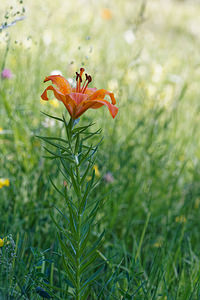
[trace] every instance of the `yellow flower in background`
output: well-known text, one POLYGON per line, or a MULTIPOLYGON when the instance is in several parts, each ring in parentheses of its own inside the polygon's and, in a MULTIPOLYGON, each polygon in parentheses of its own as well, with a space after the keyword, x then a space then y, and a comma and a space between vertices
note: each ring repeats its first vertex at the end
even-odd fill
POLYGON ((0 127, 0 133, 4 130, 2 129, 4 128, 0 127))
POLYGON ((93 169, 95 170, 95 175, 98 177, 100 177, 100 172, 97 165, 94 165, 93 169))
POLYGON ((5 186, 9 186, 10 184, 10 183, 9 179, 0 178, 0 189, 5 186))
POLYGON ((112 14, 110 9, 106 8, 103 8, 101 11, 101 15, 102 19, 106 20, 110 20, 112 18, 112 14))
POLYGON ((158 248, 160 248, 162 245, 162 241, 157 241, 159 242, 155 242, 153 245, 153 247, 158 248))
POLYGON ((55 108, 59 107, 59 103, 58 100, 54 99, 50 99, 52 100, 49 100, 49 102, 51 105, 52 106, 55 108))
MULTIPOLYGON (((95 170, 95 175, 98 177, 100 177, 100 173, 99 169, 97 165, 94 165, 93 168, 94 172, 95 170)), ((87 176, 87 180, 90 181, 92 178, 92 176, 87 176)))
POLYGON ((0 247, 3 247, 4 245, 4 239, 1 239, 0 237, 0 247))
MULTIPOLYGON (((54 99, 49 100, 50 105, 54 107, 55 108, 59 107, 59 103, 57 99, 56 101, 55 97, 54 99)), ((45 101, 42 100, 44 99, 40 98, 40 102, 43 106, 44 105, 48 103, 45 101)))
POLYGON ((163 244, 163 237, 159 237, 155 243, 153 245, 154 248, 161 248, 163 244))
POLYGON ((48 103, 45 101, 44 102, 42 98, 40 98, 40 104, 45 105, 48 103))
POLYGON ((175 220, 177 224, 178 223, 185 223, 186 221, 186 219, 184 215, 180 215, 182 216, 177 216, 175 220))

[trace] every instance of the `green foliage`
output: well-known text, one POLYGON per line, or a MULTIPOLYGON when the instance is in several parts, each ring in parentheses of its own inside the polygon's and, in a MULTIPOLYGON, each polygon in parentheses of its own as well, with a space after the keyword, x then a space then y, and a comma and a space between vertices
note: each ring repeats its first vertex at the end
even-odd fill
MULTIPOLYGON (((87 279, 93 279, 87 294, 89 299, 178 299, 199 299, 200 292, 199 277, 199 231, 200 183, 199 102, 199 19, 200 9, 198 1, 134 1, 130 0, 90 1, 46 1, 30 0, 19 7, 26 6, 26 19, 1 31, 0 36, 0 66, 11 69, 14 75, 11 80, 0 80, 0 178, 8 178, 11 184, 0 189, 0 238, 12 235, 16 254, 14 268, 7 270, 5 262, 9 259, 13 264, 13 259, 4 247, 0 248, 4 269, 0 263, 0 298, 41 299, 40 293, 44 290, 54 299, 64 299, 73 298, 73 284, 64 270, 63 258, 67 262, 67 254, 62 257, 59 239, 63 242, 68 254, 74 256, 71 245, 67 248, 65 230, 69 219, 73 220, 76 211, 70 200, 77 197, 74 190, 66 204, 66 188, 63 181, 69 181, 67 187, 76 186, 76 181, 72 183, 70 175, 76 180, 76 173, 71 172, 70 164, 75 165, 74 157, 69 154, 64 122, 41 115, 40 110, 56 116, 61 120, 65 109, 61 102, 57 108, 54 102, 40 102, 40 96, 44 88, 43 79, 55 69, 60 69, 65 77, 73 79, 74 74, 83 64, 89 73, 93 75, 93 86, 114 91, 120 112, 113 122, 105 108, 89 111, 80 118, 79 128, 87 124, 96 123, 86 130, 96 132, 101 127, 104 138, 95 161, 100 173, 98 184, 88 197, 88 201, 97 201, 94 207, 95 223, 83 237, 83 247, 92 248, 105 230, 104 240, 98 251, 93 270, 89 270, 87 279), (47 136, 49 144, 48 152, 41 146, 47 139, 40 140, 35 136, 47 136), (111 19, 105 19, 104 8, 110 9, 111 19), (92 276, 100 269, 99 277, 94 280, 92 276), (58 163, 54 165, 52 160, 56 155, 58 163), (57 235, 57 226, 60 226, 61 235, 57 235), (66 156, 71 162, 65 163, 66 156), (71 210, 70 216, 67 204, 71 210)), ((89 166, 81 170, 81 185, 92 175, 92 156, 89 164, 83 154, 81 164, 89 166)), ((95 137, 93 147, 89 148, 89 135, 80 134, 84 139, 84 154, 91 153, 100 139, 95 137)), ((5 22, 4 16, 10 3, 15 1, 0 1, 1 25, 5 22)), ((82 190, 87 198, 87 187, 95 185, 91 178, 82 190)), ((80 139, 73 140, 73 149, 81 149, 80 139)), ((6 22, 10 23, 16 19, 11 16, 6 22)), ((85 209, 83 200, 81 209, 85 209)), ((18 5, 13 10, 18 11, 18 5)))
MULTIPOLYGON (((54 161, 57 165, 66 182, 62 189, 58 189, 51 179, 51 181, 55 189, 62 197, 65 201, 68 209, 67 213, 59 211, 64 220, 63 225, 58 224, 51 212, 51 217, 58 230, 58 238, 62 251, 62 259, 64 268, 69 286, 73 288, 73 292, 75 299, 87 299, 89 288, 93 282, 100 274, 102 267, 99 267, 94 263, 98 257, 98 251, 102 242, 104 233, 101 234, 96 241, 93 241, 93 245, 88 247, 88 242, 91 235, 91 229, 95 224, 95 219, 100 203, 99 199, 90 199, 89 196, 96 185, 95 178, 95 173, 93 169, 95 159, 94 156, 97 150, 98 144, 93 146, 92 141, 96 136, 100 134, 100 130, 93 132, 88 131, 92 124, 79 127, 75 126, 76 120, 70 119, 68 124, 63 115, 63 119, 51 116, 52 118, 63 123, 66 133, 67 139, 56 137, 39 137, 49 146, 44 148, 50 154, 49 158, 54 161), (87 177, 92 173, 91 180, 87 177), (58 143, 53 142, 55 139, 58 143), (87 145, 85 142, 87 139, 87 145)), ((69 295, 73 293, 67 291, 69 295)))

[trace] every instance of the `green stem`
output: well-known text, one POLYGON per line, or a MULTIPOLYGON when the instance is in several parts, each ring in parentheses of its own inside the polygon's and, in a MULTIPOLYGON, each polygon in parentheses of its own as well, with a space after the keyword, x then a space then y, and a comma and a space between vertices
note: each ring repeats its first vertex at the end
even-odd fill
POLYGON ((80 296, 81 279, 80 276, 80 245, 81 229, 81 217, 79 212, 78 214, 77 231, 77 241, 76 258, 76 265, 77 263, 76 270, 76 279, 77 283, 76 296, 76 300, 80 300, 81 299, 80 296))
MULTIPOLYGON (((80 300, 81 298, 80 290, 81 286, 81 281, 80 266, 81 268, 80 261, 80 252, 81 234, 81 216, 80 211, 81 189, 79 195, 77 195, 78 199, 77 206, 78 215, 77 222, 77 237, 76 260, 76 281, 77 285, 76 292, 76 300, 80 300)), ((81 187, 80 186, 80 173, 78 163, 78 161, 75 169, 76 171, 76 178, 77 186, 81 187)), ((76 156, 77 155, 76 150, 75 148, 73 152, 74 156, 76 156)), ((72 123, 70 130, 71 131, 72 131, 73 125, 73 120, 72 123)), ((72 133, 70 132, 71 137, 72 135, 72 133)), ((78 158, 76 159, 78 160, 78 158)))

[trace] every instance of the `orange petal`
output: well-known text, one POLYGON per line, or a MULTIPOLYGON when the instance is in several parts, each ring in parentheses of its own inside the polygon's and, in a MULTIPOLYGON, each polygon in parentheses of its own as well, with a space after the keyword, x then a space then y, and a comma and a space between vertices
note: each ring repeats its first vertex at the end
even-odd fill
POLYGON ((47 92, 48 90, 52 90, 54 94, 54 95, 58 100, 62 101, 65 106, 72 117, 76 109, 76 104, 74 100, 72 99, 67 95, 62 94, 61 92, 52 86, 51 85, 47 87, 41 96, 42 99, 48 101, 46 100, 50 100, 49 99, 47 95, 47 92))
POLYGON ((52 90, 53 91, 55 96, 58 100, 63 101, 64 97, 65 98, 64 94, 60 92, 60 91, 56 89, 51 85, 46 88, 41 96, 42 99, 48 101, 46 100, 50 100, 49 99, 47 95, 47 91, 49 90, 52 90))
POLYGON ((111 99, 112 104, 116 104, 116 100, 115 99, 114 94, 104 89, 100 89, 98 90, 91 95, 88 99, 88 100, 99 99, 104 99, 106 95, 109 95, 111 99))
POLYGON ((56 85, 61 93, 66 94, 70 93, 71 91, 71 87, 69 83, 63 76, 59 75, 52 75, 47 77, 46 77, 44 81, 45 82, 49 81, 49 80, 53 81, 51 82, 56 85))
POLYGON ((78 105, 88 98, 88 95, 87 94, 79 93, 73 93, 73 92, 68 95, 77 105, 78 105))
POLYGON ((97 89, 95 88, 87 88, 84 93, 88 95, 92 95, 93 93, 97 91, 97 89))
POLYGON ((100 99, 96 99, 92 100, 88 100, 84 101, 80 107, 81 108, 77 110, 76 114, 76 118, 80 117, 86 110, 90 108, 97 109, 104 105, 106 105, 108 108, 112 117, 113 117, 114 119, 118 112, 118 108, 112 104, 107 101, 108 100, 100 99))

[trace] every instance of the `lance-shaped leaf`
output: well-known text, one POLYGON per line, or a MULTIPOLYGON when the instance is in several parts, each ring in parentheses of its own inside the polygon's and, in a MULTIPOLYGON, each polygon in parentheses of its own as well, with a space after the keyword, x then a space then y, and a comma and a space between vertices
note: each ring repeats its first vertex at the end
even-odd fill
POLYGON ((77 197, 80 198, 81 196, 80 186, 78 185, 75 179, 72 167, 70 169, 70 175, 72 182, 72 184, 76 193, 77 197))
POLYGON ((104 268, 104 266, 101 267, 87 279, 82 285, 81 290, 86 286, 90 285, 96 278, 97 280, 97 278, 100 274, 100 273, 104 268))
POLYGON ((51 183, 57 192, 65 198, 65 195, 57 188, 52 179, 50 175, 49 178, 49 179, 51 183))
POLYGON ((94 163, 88 162, 88 165, 81 179, 80 184, 81 185, 82 185, 85 179, 88 174, 89 170, 92 168, 93 164, 94 163))
POLYGON ((80 272, 82 273, 86 271, 96 259, 98 255, 98 254, 96 251, 94 254, 90 256, 88 260, 83 264, 81 264, 80 272))
POLYGON ((92 178, 87 185, 86 188, 84 195, 80 203, 80 211, 81 213, 84 209, 86 205, 87 198, 89 194, 91 191, 91 190, 93 183, 95 175, 95 170, 93 170, 92 178))
POLYGON ((68 246, 64 244, 61 238, 59 233, 57 234, 59 241, 59 242, 63 251, 68 259, 70 260, 73 265, 75 265, 75 257, 71 254, 69 248, 68 250, 68 246))
POLYGON ((52 142, 52 141, 45 137, 40 136, 36 136, 41 139, 47 143, 57 148, 67 152, 69 154, 71 154, 71 152, 70 152, 68 147, 63 146, 63 145, 52 142))
POLYGON ((81 134, 82 133, 87 129, 95 124, 96 123, 90 123, 90 124, 85 126, 74 128, 72 131, 73 134, 77 133, 81 134))
MULTIPOLYGON (((101 235, 99 237, 95 242, 91 248, 89 249, 85 255, 86 259, 87 258, 92 255, 93 255, 94 251, 95 253, 97 249, 98 251, 98 247, 99 249, 104 235, 105 233, 105 231, 103 231, 101 235)), ((85 261, 85 260, 83 260, 82 262, 84 265, 85 261)))
POLYGON ((53 116, 43 112, 41 112, 43 115, 44 113, 44 115, 59 121, 64 122, 63 119, 62 119, 58 117, 53 116))
POLYGON ((65 259, 63 255, 62 257, 62 259, 64 266, 65 270, 68 276, 74 287, 76 287, 76 282, 74 276, 75 273, 73 269, 71 268, 73 267, 69 267, 69 264, 67 264, 65 259))

